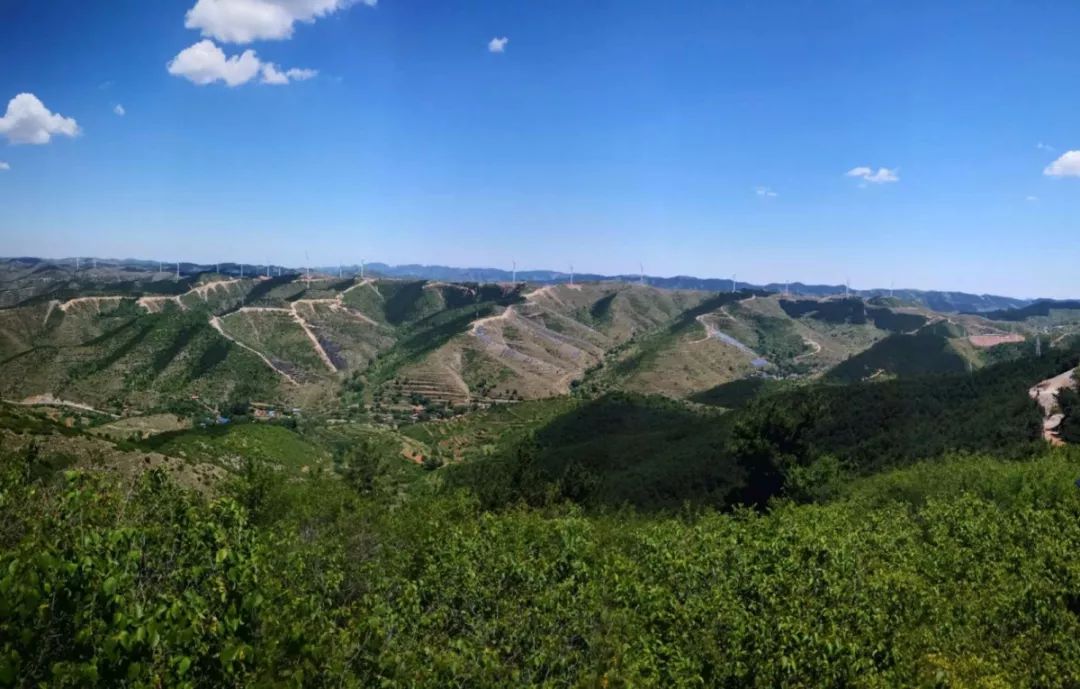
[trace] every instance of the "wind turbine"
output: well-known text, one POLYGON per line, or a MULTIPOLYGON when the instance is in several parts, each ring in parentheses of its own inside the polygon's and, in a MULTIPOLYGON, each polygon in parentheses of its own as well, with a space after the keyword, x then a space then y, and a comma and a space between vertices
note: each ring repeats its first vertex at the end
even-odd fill
POLYGON ((733 294, 736 290, 736 274, 733 274, 731 279, 732 283, 731 291, 733 294))
POLYGON ((76 257, 75 262, 76 260, 76 269, 75 267, 76 272, 78 272, 80 268, 80 261, 79 257, 76 257))
POLYGON ((512 262, 512 284, 516 284, 517 280, 516 279, 516 260, 512 262))
POLYGON ((639 262, 639 282, 642 286, 646 284, 644 273, 643 264, 639 262))
POLYGON ((180 263, 181 262, 177 261, 176 266, 176 280, 180 280, 180 263))
POLYGON ((360 275, 361 279, 364 279, 365 264, 364 259, 361 259, 360 264, 360 275))
POLYGON ((570 278, 569 283, 572 287, 574 284, 574 268, 573 264, 570 264, 569 269, 570 267, 570 278))
POLYGON ((850 288, 850 281, 847 277, 844 284, 845 290, 844 295, 845 293, 845 299, 849 298, 850 288))
POLYGON ((310 261, 309 254, 306 250, 305 252, 306 272, 306 276, 307 288, 310 289, 311 275, 310 261))

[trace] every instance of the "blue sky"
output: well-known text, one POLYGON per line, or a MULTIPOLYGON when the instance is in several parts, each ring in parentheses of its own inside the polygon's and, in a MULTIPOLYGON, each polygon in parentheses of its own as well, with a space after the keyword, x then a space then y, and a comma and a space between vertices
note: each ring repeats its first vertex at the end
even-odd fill
POLYGON ((854 287, 903 286, 1034 296, 1079 297, 1080 152, 1080 96, 1079 3, 1069 2, 937 2, 815 1, 678 2, 525 0, 480 2, 295 0, 112 0, 108 3, 0 1, 0 163, 0 237, 4 255, 85 255, 302 264, 305 250, 317 263, 384 261, 564 269, 572 261, 580 272, 635 272, 640 260, 649 274, 731 275, 754 281, 852 282, 854 287), (31 93, 47 114, 23 100, 13 109, 9 100, 31 93), (199 83, 220 74, 244 83, 199 83), (489 50, 491 39, 506 37, 502 53, 489 50), (43 132, 49 143, 18 143, 43 132))

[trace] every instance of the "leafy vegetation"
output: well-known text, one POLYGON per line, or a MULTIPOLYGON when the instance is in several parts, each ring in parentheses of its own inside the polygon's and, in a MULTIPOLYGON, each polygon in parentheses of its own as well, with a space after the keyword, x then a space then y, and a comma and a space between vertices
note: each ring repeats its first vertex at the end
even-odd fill
POLYGON ((204 687, 231 685, 437 687, 574 686, 643 687, 967 686, 1068 687, 1080 682, 1080 565, 1072 554, 1080 547, 1080 499, 1072 482, 1080 468, 1077 455, 1058 453, 1020 464, 976 457, 924 465, 852 483, 825 505, 776 504, 769 513, 697 511, 664 517, 621 512, 588 516, 564 504, 486 512, 467 494, 418 493, 395 509, 362 479, 342 481, 317 474, 290 483, 250 468, 222 496, 211 500, 173 486, 162 473, 147 474, 131 492, 106 476, 73 472, 46 479, 31 478, 28 455, 5 457, 0 495, 0 684, 107 687, 120 684, 204 687))
POLYGON ((923 329, 914 334, 894 334, 876 343, 866 350, 846 360, 829 371, 827 378, 834 381, 855 382, 883 374, 905 377, 947 373, 958 373, 967 369, 967 363, 951 346, 947 338, 931 329, 923 329))

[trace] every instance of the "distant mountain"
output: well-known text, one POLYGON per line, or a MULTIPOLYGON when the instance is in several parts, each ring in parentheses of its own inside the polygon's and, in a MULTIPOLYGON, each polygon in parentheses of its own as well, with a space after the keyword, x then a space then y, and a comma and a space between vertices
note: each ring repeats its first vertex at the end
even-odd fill
POLYGON ((1039 299, 1021 307, 1007 308, 981 313, 979 314, 994 320, 1011 321, 1022 321, 1032 317, 1047 317, 1052 310, 1080 310, 1080 300, 1059 300, 1039 299))
MULTIPOLYGON (((909 289, 876 289, 851 290, 852 295, 868 298, 891 295, 900 300, 920 305, 938 312, 955 313, 979 313, 1024 308, 1037 302, 1048 302, 1052 300, 1021 299, 996 295, 909 289)), ((756 284, 724 278, 702 278, 682 275, 669 277, 643 276, 648 285, 661 288, 721 292, 739 289, 781 292, 786 290, 792 294, 818 297, 844 294, 845 288, 841 285, 770 282, 766 284, 756 284)), ((394 265, 376 262, 365 264, 365 274, 371 276, 423 279, 450 282, 510 282, 515 275, 510 271, 483 267, 460 268, 447 266, 414 264, 394 265)), ((230 276, 267 274, 266 264, 239 264, 232 262, 216 264, 199 264, 181 261, 179 273, 186 276, 215 272, 230 276)), ((140 271, 175 273, 178 264, 132 258, 118 259, 98 259, 98 269, 127 272, 140 271)), ((0 260, 10 268, 39 271, 48 266, 71 270, 76 264, 75 258, 49 259, 21 257, 0 260)), ((548 270, 523 270, 516 273, 516 280, 544 284, 567 282, 571 276, 567 272, 548 270)), ((642 276, 629 274, 607 275, 591 273, 575 273, 574 279, 579 282, 613 282, 636 283, 642 280, 642 276)), ((361 273, 361 266, 352 265, 313 267, 312 271, 332 276, 336 275, 353 276, 361 273)), ((273 265, 269 269, 270 275, 303 273, 304 268, 291 268, 273 265)), ((82 268, 89 268, 93 259, 82 258, 82 268)))
MULTIPOLYGON (((919 304, 936 311, 953 313, 957 312, 978 313, 997 310, 1021 308, 1033 303, 1033 299, 1023 299, 994 295, 908 289, 877 289, 852 290, 851 294, 868 298, 891 295, 898 299, 919 304)), ((775 282, 761 285, 724 278, 702 278, 690 276, 657 277, 644 276, 645 282, 652 286, 667 289, 683 289, 719 292, 736 289, 763 290, 778 292, 786 290, 792 294, 812 296, 823 296, 844 294, 844 285, 810 284, 796 282, 787 284, 775 282)), ((371 263, 366 266, 369 273, 387 276, 449 281, 507 282, 514 277, 510 271, 491 268, 460 268, 414 264, 392 266, 384 263, 371 263)), ((540 283, 566 282, 570 276, 567 272, 545 270, 517 271, 517 280, 540 283)), ((643 278, 637 274, 608 275, 581 273, 574 275, 575 280, 582 282, 606 281, 623 282, 639 282, 643 278)), ((356 266, 347 266, 344 270, 355 272, 356 266)), ((324 268, 328 273, 333 269, 324 268)))

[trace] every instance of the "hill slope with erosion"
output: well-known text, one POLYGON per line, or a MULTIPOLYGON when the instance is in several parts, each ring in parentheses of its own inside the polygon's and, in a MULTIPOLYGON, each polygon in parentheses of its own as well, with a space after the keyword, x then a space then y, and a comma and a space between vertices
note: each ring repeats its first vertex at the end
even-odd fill
POLYGON ((988 363, 986 340, 1024 338, 976 315, 945 316, 901 300, 790 297, 761 291, 716 292, 666 289, 626 282, 532 285, 290 275, 248 278, 211 273, 183 276, 113 269, 113 274, 80 273, 77 280, 40 278, 45 288, 0 311, 0 397, 14 401, 45 394, 123 414, 197 402, 211 411, 250 400, 326 413, 372 413, 375 420, 398 422, 416 414, 447 413, 525 400, 620 390, 688 399, 746 377, 863 379, 879 373, 903 376, 988 363))

